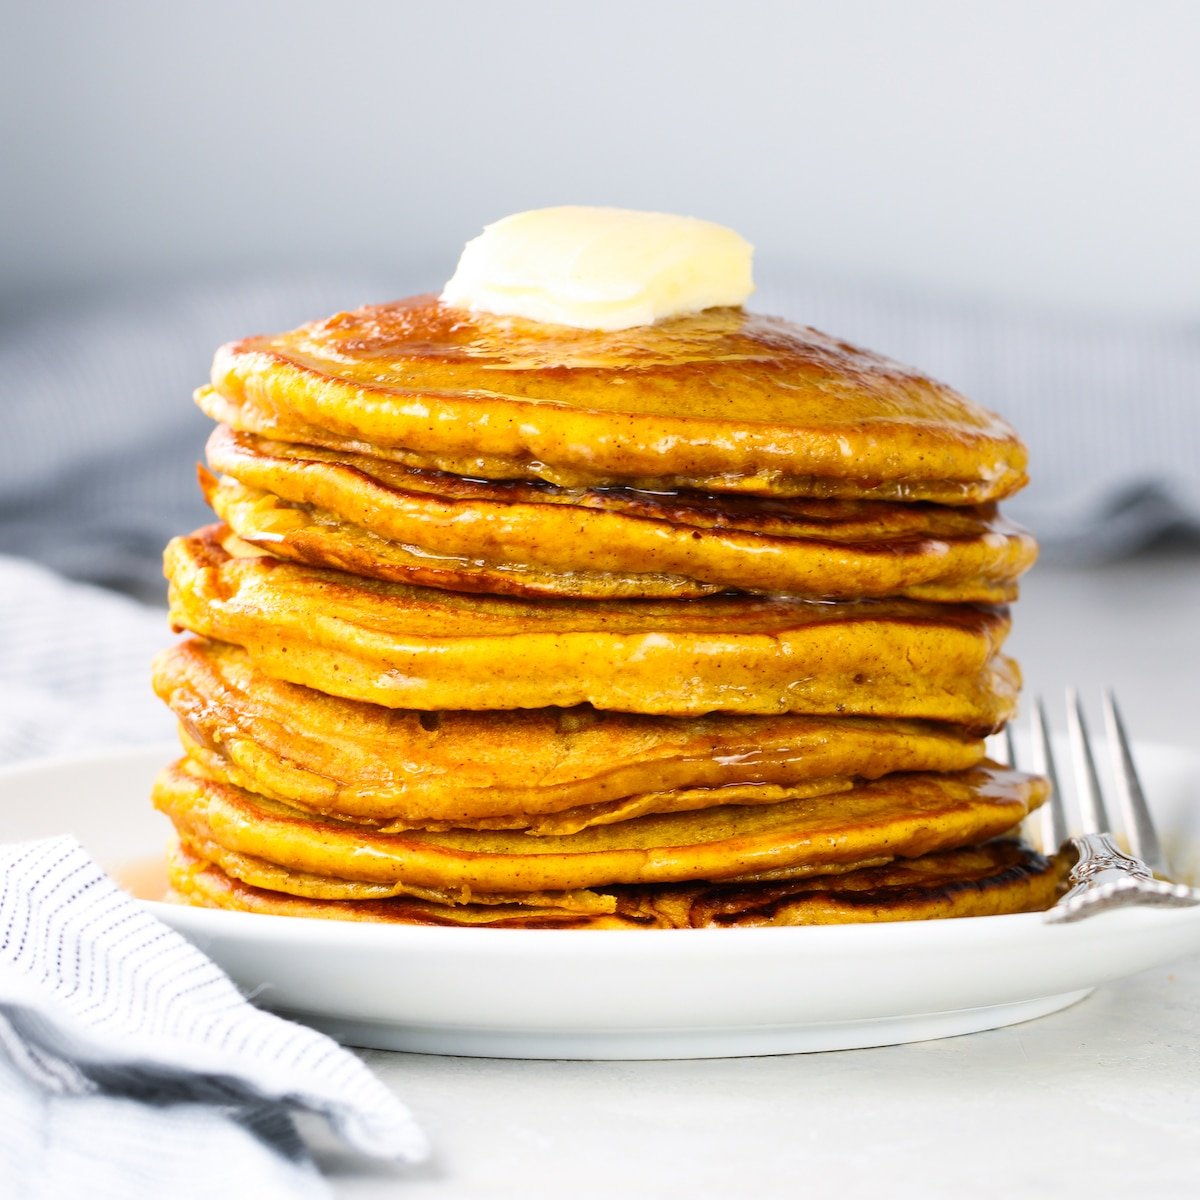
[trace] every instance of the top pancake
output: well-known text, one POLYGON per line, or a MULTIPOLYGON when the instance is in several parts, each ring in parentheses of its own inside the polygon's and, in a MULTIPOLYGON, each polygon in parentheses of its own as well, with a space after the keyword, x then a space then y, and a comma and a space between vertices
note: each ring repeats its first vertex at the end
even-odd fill
MULTIPOLYGON (((836 924, 992 915, 1045 909, 1053 903, 1063 867, 1012 839, 996 839, 977 846, 942 851, 841 873, 755 883, 698 883, 620 887, 583 894, 592 904, 547 903, 548 895, 506 903, 503 896, 489 896, 489 902, 447 902, 402 894, 381 898, 337 898, 320 889, 290 892, 275 890, 279 876, 293 888, 298 878, 320 884, 319 877, 298 875, 243 855, 219 854, 220 863, 206 860, 194 845, 175 846, 168 865, 173 897, 195 905, 261 913, 341 920, 465 927, 518 928, 694 928, 836 924)), ((358 887, 370 896, 372 884, 358 887)))
POLYGON ((926 500, 955 504, 984 502, 1007 496, 1025 483, 1025 450, 1007 423, 916 370, 783 320, 722 308, 611 333, 455 310, 424 296, 335 315, 285 334, 251 337, 222 347, 213 363, 212 386, 197 395, 206 413, 238 430, 338 450, 367 453, 416 466, 487 479, 540 478, 562 486, 607 485, 686 488, 776 496, 926 500))

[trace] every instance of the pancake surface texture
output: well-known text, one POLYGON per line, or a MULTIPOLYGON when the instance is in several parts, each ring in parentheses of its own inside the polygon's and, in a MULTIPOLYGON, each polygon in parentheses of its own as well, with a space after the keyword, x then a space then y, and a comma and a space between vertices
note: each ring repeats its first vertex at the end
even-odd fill
POLYGON ((788 715, 749 717, 721 714, 689 719, 600 712, 589 708, 518 710, 498 713, 414 712, 341 699, 272 678, 255 668, 243 649, 194 638, 159 655, 154 668, 154 688, 180 720, 189 754, 212 776, 299 808, 401 828, 448 825, 536 828, 560 833, 629 816, 738 803, 769 803, 801 785, 817 795, 895 771, 958 771, 977 765, 983 757, 983 741, 953 726, 929 723, 788 715))
POLYGON ((1016 597, 1016 580, 1031 565, 1037 550, 1031 536, 997 516, 994 506, 959 507, 852 500, 769 500, 698 493, 657 494, 623 489, 560 489, 544 483, 478 481, 408 468, 370 456, 293 446, 219 428, 208 443, 209 466, 227 477, 203 480, 208 501, 240 538, 281 557, 379 578, 462 591, 538 596, 685 598, 732 590, 834 599, 900 596, 946 602, 1003 603, 1016 597))
POLYGON ((944 720, 991 731, 1011 714, 1019 681, 1015 665, 998 652, 1009 625, 1006 610, 894 600, 830 603, 724 596, 692 601, 533 602, 501 597, 467 596, 383 582, 245 553, 216 527, 172 542, 165 553, 174 626, 244 647, 258 668, 271 675, 352 699, 411 709, 505 709, 592 704, 595 708, 683 716, 712 712, 841 714, 944 720))
POLYGON ((915 920, 992 915, 1043 910, 1051 905, 1061 885, 1062 867, 1013 839, 1001 839, 981 845, 839 874, 750 886, 734 884, 610 889, 611 909, 599 913, 533 904, 448 904, 404 898, 342 900, 271 890, 231 876, 190 849, 176 848, 169 861, 169 875, 175 898, 186 903, 251 912, 338 920, 468 927, 629 929, 786 926, 915 920))
POLYGON ((845 792, 754 806, 733 806, 634 818, 561 836, 532 836, 520 831, 465 830, 384 832, 304 812, 207 777, 202 768, 186 758, 161 774, 154 789, 154 803, 171 818, 182 835, 303 873, 378 884, 505 894, 583 889, 613 884, 663 883, 702 879, 768 879, 831 872, 973 844, 1011 831, 1046 795, 1042 780, 988 764, 960 773, 894 774, 845 792))
POLYGON ((481 479, 540 478, 566 486, 646 483, 760 495, 867 498, 977 503, 1007 496, 1025 483, 1025 449, 1007 423, 919 372, 800 325, 728 307, 614 332, 593 331, 457 310, 426 296, 337 314, 285 334, 248 338, 221 348, 214 362, 211 386, 197 396, 208 415, 237 429, 285 441, 358 452, 481 479))

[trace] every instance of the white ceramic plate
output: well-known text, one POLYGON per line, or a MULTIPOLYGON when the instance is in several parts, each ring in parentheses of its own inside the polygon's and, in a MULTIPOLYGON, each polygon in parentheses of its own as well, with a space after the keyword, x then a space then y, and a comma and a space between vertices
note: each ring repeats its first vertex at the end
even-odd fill
MULTIPOLYGON (((216 959, 259 1002, 315 1025, 352 1044, 402 1050, 505 1057, 652 1058, 758 1055, 861 1047, 940 1037, 997 1027, 1054 1012, 1084 997, 1095 986, 1200 950, 1200 910, 1122 910, 1068 926, 1047 926, 1037 914, 841 927, 675 931, 498 930, 379 926, 203 910, 150 902, 148 908, 216 959)), ((146 800, 152 776, 178 752, 168 747, 22 766, 0 772, 0 841, 72 832, 112 872, 137 887, 138 867, 159 857, 170 829, 146 800)), ((1182 748, 1142 745, 1137 758, 1179 874, 1200 875, 1200 755, 1182 748)))

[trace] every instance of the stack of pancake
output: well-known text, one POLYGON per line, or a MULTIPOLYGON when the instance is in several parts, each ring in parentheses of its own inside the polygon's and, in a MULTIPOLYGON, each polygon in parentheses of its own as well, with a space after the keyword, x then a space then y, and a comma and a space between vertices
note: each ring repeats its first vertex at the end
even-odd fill
POLYGON ((969 915, 1043 908, 1054 900, 1055 870, 1016 835, 1046 783, 986 760, 983 740, 1014 712, 1018 669, 1001 651, 1017 580, 1036 555, 1032 538, 997 515, 995 502, 1024 484, 1024 450, 1007 424, 922 374, 809 329, 725 307, 610 333, 472 313, 420 296, 222 347, 198 403, 217 423, 201 485, 221 521, 169 545, 172 622, 195 635, 158 659, 154 686, 179 718, 185 756, 160 776, 154 798, 179 831, 170 866, 174 897, 190 903, 272 913, 445 925, 613 927, 797 924, 969 915))

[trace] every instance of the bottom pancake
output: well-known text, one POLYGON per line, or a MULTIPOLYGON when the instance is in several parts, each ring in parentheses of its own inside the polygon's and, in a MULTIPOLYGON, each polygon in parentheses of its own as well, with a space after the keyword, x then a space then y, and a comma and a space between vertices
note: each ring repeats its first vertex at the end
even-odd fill
POLYGON ((1015 839, 996 839, 982 845, 938 852, 846 873, 779 882, 743 884, 695 884, 604 889, 613 911, 585 912, 538 903, 521 903, 516 895, 503 904, 445 904, 408 897, 349 900, 298 896, 243 883, 182 845, 173 849, 169 863, 170 899, 197 906, 270 914, 350 921, 463 927, 640 929, 785 926, 905 921, 1042 911, 1055 902, 1065 868, 1015 839))

